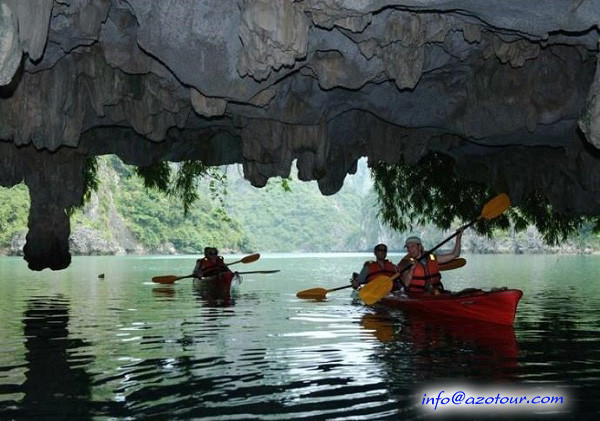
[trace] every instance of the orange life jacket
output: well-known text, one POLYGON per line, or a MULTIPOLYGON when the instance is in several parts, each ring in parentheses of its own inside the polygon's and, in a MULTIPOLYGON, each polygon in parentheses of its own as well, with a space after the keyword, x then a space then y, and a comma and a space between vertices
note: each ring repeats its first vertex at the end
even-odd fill
POLYGON ((202 276, 210 276, 227 271, 230 269, 226 266, 222 257, 218 255, 216 262, 212 261, 206 257, 197 260, 201 263, 200 267, 202 272, 202 276))
POLYGON ((393 263, 386 259, 385 258, 383 267, 376 261, 368 261, 363 265, 368 266, 368 271, 366 277, 366 281, 368 282, 378 275, 382 275, 391 276, 396 273, 396 267, 393 263))
POLYGON ((410 293, 424 293, 425 289, 428 284, 433 288, 443 290, 443 286, 441 282, 441 276, 437 260, 435 254, 430 254, 425 258, 427 259, 425 264, 416 261, 416 259, 410 258, 409 260, 414 264, 413 275, 407 290, 410 293))

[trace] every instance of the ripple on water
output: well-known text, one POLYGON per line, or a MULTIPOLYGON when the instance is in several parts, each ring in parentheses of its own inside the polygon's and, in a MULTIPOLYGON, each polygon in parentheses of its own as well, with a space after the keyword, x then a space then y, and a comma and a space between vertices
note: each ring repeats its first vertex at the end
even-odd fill
MULTIPOLYGON (((600 289, 593 278, 572 286, 564 273, 552 278, 553 273, 570 262, 565 258, 541 279, 528 279, 529 272, 517 277, 502 265, 489 265, 504 258, 495 256, 479 267, 477 280, 489 276, 494 286, 499 278, 523 285, 524 293, 513 329, 444 320, 423 320, 400 313, 354 305, 343 290, 320 302, 296 299, 294 292, 320 285, 329 288, 341 285, 334 280, 346 279, 346 273, 321 282, 323 271, 301 271, 313 267, 312 259, 270 260, 264 269, 287 268, 288 278, 248 278, 241 293, 227 299, 204 298, 184 282, 163 288, 149 282, 153 275, 173 272, 173 260, 165 260, 165 266, 123 276, 108 275, 101 283, 84 273, 71 279, 57 277, 38 283, 9 284, 5 289, 12 298, 0 301, 3 318, 0 339, 0 418, 29 419, 55 413, 65 418, 156 419, 421 419, 418 391, 431 384, 555 386, 567 387, 579 415, 597 415, 596 392, 600 383, 600 289)), ((584 264, 594 268, 591 260, 576 258, 569 272, 584 264)), ((466 272, 488 257, 476 256, 461 271, 466 272)), ((339 267, 350 268, 355 262, 343 259, 339 267)), ((533 259, 543 269, 546 258, 533 259)), ((318 263, 325 269, 331 261, 318 263)), ((530 258, 519 260, 525 267, 530 258)))

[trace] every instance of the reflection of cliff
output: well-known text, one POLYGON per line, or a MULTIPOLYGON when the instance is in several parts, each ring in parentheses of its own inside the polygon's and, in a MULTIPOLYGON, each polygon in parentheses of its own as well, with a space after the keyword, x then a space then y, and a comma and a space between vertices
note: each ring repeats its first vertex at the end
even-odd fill
POLYGON ((77 339, 69 339, 69 301, 60 297, 40 297, 31 299, 23 316, 27 368, 26 379, 21 388, 24 397, 19 406, 18 415, 27 418, 40 417, 40 419, 57 418, 69 418, 86 419, 90 417, 88 403, 91 396, 91 378, 81 366, 88 362, 89 358, 81 359, 71 355, 71 351, 87 345, 84 341, 77 339))

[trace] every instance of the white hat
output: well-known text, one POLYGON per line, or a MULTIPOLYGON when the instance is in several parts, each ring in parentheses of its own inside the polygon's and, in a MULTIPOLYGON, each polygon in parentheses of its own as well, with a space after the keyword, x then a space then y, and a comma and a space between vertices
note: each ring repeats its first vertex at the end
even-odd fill
POLYGON ((407 238, 405 242, 405 248, 410 243, 418 244, 422 244, 421 240, 419 237, 415 236, 411 236, 407 238))

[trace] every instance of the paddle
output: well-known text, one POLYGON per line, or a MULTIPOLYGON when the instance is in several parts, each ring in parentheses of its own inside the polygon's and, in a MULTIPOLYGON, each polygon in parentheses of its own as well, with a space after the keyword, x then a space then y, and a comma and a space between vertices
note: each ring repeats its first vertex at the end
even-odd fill
POLYGON ((300 291, 295 295, 299 298, 306 299, 325 299, 327 293, 347 288, 352 287, 352 284, 343 286, 330 289, 321 288, 319 287, 301 291, 300 291))
MULTIPOLYGON (((152 281, 156 283, 169 284, 173 283, 181 279, 190 278, 194 276, 194 274, 183 276, 168 275, 152 277, 152 281)), ((238 263, 250 263, 255 261, 260 258, 260 253, 250 255, 246 256, 240 260, 225 264, 228 266, 238 263)))
MULTIPOLYGON (((452 235, 418 258, 417 260, 421 260, 425 256, 429 255, 463 231, 482 219, 492 219, 502 214, 510 205, 510 198, 503 193, 498 195, 486 203, 481 212, 478 218, 463 226, 452 235)), ((391 277, 382 275, 373 280, 368 283, 360 290, 359 295, 362 301, 367 305, 371 305, 377 302, 391 291, 393 284, 393 280, 397 278, 401 273, 410 268, 408 265, 399 273, 391 277)))
MULTIPOLYGON (((162 276, 152 277, 152 281, 156 283, 167 284, 171 284, 178 280, 187 278, 194 277, 194 274, 190 275, 182 276, 178 277, 173 275, 162 276)), ((262 270, 260 271, 251 271, 235 272, 238 274, 268 274, 280 272, 280 270, 262 270)))
POLYGON ((462 258, 456 258, 448 262, 439 264, 439 270, 441 271, 457 269, 466 265, 466 259, 462 258))
POLYGON ((251 271, 235 272, 238 274, 268 274, 280 272, 280 270, 259 270, 257 271, 251 271))
POLYGON ((169 275, 161 276, 157 276, 152 278, 152 282, 164 284, 171 284, 178 280, 188 278, 194 277, 194 273, 190 275, 182 276, 169 275))
MULTIPOLYGON (((321 287, 313 288, 306 290, 300 291, 295 295, 299 298, 304 299, 314 299, 318 300, 325 299, 327 293, 347 288, 352 287, 352 284, 347 285, 330 289, 321 288, 321 287)), ((440 265, 440 270, 450 270, 462 267, 466 264, 466 260, 463 258, 458 258, 448 262, 440 265)), ((373 280, 380 278, 378 277, 373 280)))
POLYGON ((235 264, 240 262, 245 264, 248 263, 254 262, 260 258, 260 254, 258 253, 250 255, 249 255, 239 260, 229 263, 226 264, 227 266, 235 264))

